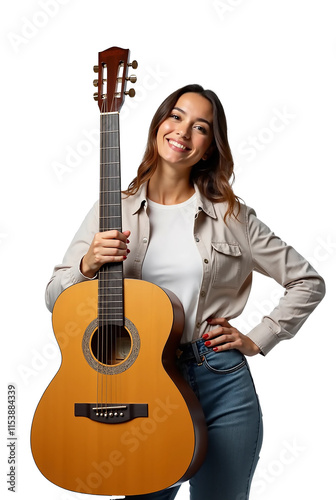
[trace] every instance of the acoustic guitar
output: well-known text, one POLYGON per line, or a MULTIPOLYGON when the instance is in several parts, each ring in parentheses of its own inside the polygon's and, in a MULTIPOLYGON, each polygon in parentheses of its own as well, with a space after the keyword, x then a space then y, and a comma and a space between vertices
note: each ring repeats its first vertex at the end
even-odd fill
MULTIPOLYGON (((206 428, 202 410, 196 397, 175 366, 175 354, 183 330, 184 316, 180 302, 172 293, 148 282, 123 278, 123 264, 114 263, 102 266, 98 279, 73 285, 61 293, 54 306, 52 317, 54 333, 62 354, 61 366, 41 398, 34 415, 31 432, 31 448, 37 467, 48 480, 64 489, 88 494, 118 496, 151 493, 180 483, 190 478, 197 470, 206 456, 206 428)), ((115 229, 122 230, 121 209, 119 125, 119 114, 125 94, 134 95, 134 89, 126 90, 127 81, 135 82, 136 76, 127 77, 128 67, 137 67, 136 61, 129 63, 129 50, 113 47, 99 53, 99 64, 93 68, 98 74, 96 99, 99 105, 101 134, 99 219, 100 231, 115 229)))

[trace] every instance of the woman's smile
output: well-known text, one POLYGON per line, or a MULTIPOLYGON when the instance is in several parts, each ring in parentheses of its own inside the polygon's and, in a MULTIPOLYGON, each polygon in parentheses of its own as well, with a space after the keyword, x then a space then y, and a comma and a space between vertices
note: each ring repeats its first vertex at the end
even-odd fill
POLYGON ((177 141, 173 139, 167 139, 169 146, 174 150, 176 150, 180 152, 186 152, 190 151, 190 148, 185 145, 184 143, 177 141))

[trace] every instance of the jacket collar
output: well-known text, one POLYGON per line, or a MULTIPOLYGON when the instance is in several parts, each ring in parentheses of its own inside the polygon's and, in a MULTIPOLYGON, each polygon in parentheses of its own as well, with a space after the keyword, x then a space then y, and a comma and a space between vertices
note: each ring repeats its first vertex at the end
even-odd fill
POLYGON ((127 199, 127 203, 132 214, 133 215, 137 214, 143 207, 146 207, 147 201, 146 195, 147 193, 147 183, 143 183, 135 194, 127 197, 127 196, 123 194, 123 199, 127 199))
POLYGON ((200 193, 200 192, 197 185, 195 183, 194 186, 197 200, 198 212, 201 210, 207 215, 214 219, 216 219, 217 218, 213 203, 200 193))
MULTIPOLYGON (((128 198, 128 201, 132 215, 137 214, 142 208, 146 208, 147 204, 147 181, 140 186, 138 192, 128 198)), ((217 218, 213 203, 201 194, 196 184, 194 186, 196 194, 197 204, 197 210, 198 212, 202 210, 205 214, 215 219, 217 218)))

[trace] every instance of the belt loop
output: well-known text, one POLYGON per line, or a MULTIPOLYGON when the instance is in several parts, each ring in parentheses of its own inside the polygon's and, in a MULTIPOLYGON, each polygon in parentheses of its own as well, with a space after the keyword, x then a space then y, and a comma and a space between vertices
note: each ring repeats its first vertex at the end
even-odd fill
POLYGON ((204 357, 202 355, 202 359, 201 357, 198 350, 196 342, 192 342, 191 345, 196 361, 199 367, 200 366, 203 364, 204 357))

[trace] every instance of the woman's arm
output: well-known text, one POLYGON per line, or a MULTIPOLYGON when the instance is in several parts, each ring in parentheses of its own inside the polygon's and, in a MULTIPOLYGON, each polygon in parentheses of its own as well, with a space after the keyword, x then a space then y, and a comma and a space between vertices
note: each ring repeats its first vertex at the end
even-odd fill
POLYGON ((45 298, 47 307, 51 312, 55 302, 60 293, 71 285, 90 279, 83 275, 80 269, 80 264, 83 257, 86 254, 95 235, 98 230, 98 204, 96 203, 92 208, 83 221, 72 241, 64 256, 62 263, 55 266, 51 278, 46 287, 45 298))
POLYGON ((96 203, 85 218, 74 237, 65 255, 61 264, 55 266, 52 276, 46 288, 45 298, 48 309, 52 311, 55 302, 60 293, 70 286, 80 282, 95 278, 100 267, 104 264, 110 262, 116 262, 124 260, 127 254, 127 239, 130 234, 129 230, 122 233, 115 231, 108 231, 101 233, 98 232, 98 204, 96 203))
POLYGON ((263 317, 262 321, 248 333, 248 337, 260 347, 262 353, 266 354, 278 343, 282 340, 292 338, 302 326, 309 316, 325 295, 325 284, 323 279, 303 256, 298 253, 292 246, 288 245, 278 237, 250 211, 248 215, 248 234, 253 262, 256 270, 274 279, 284 287, 285 291, 277 306, 267 315, 263 317))
POLYGON ((250 209, 247 213, 246 226, 246 237, 248 241, 254 269, 261 273, 274 279, 284 287, 285 291, 283 296, 276 307, 267 315, 263 317, 261 322, 246 335, 240 332, 228 322, 226 318, 212 318, 208 320, 211 330, 202 336, 206 345, 213 348, 216 352, 232 349, 236 349, 249 356, 259 353, 266 354, 278 343, 284 339, 289 339, 293 337, 325 295, 325 286, 324 281, 311 265, 292 247, 288 245, 274 234, 269 228, 256 217, 254 211, 250 209))

